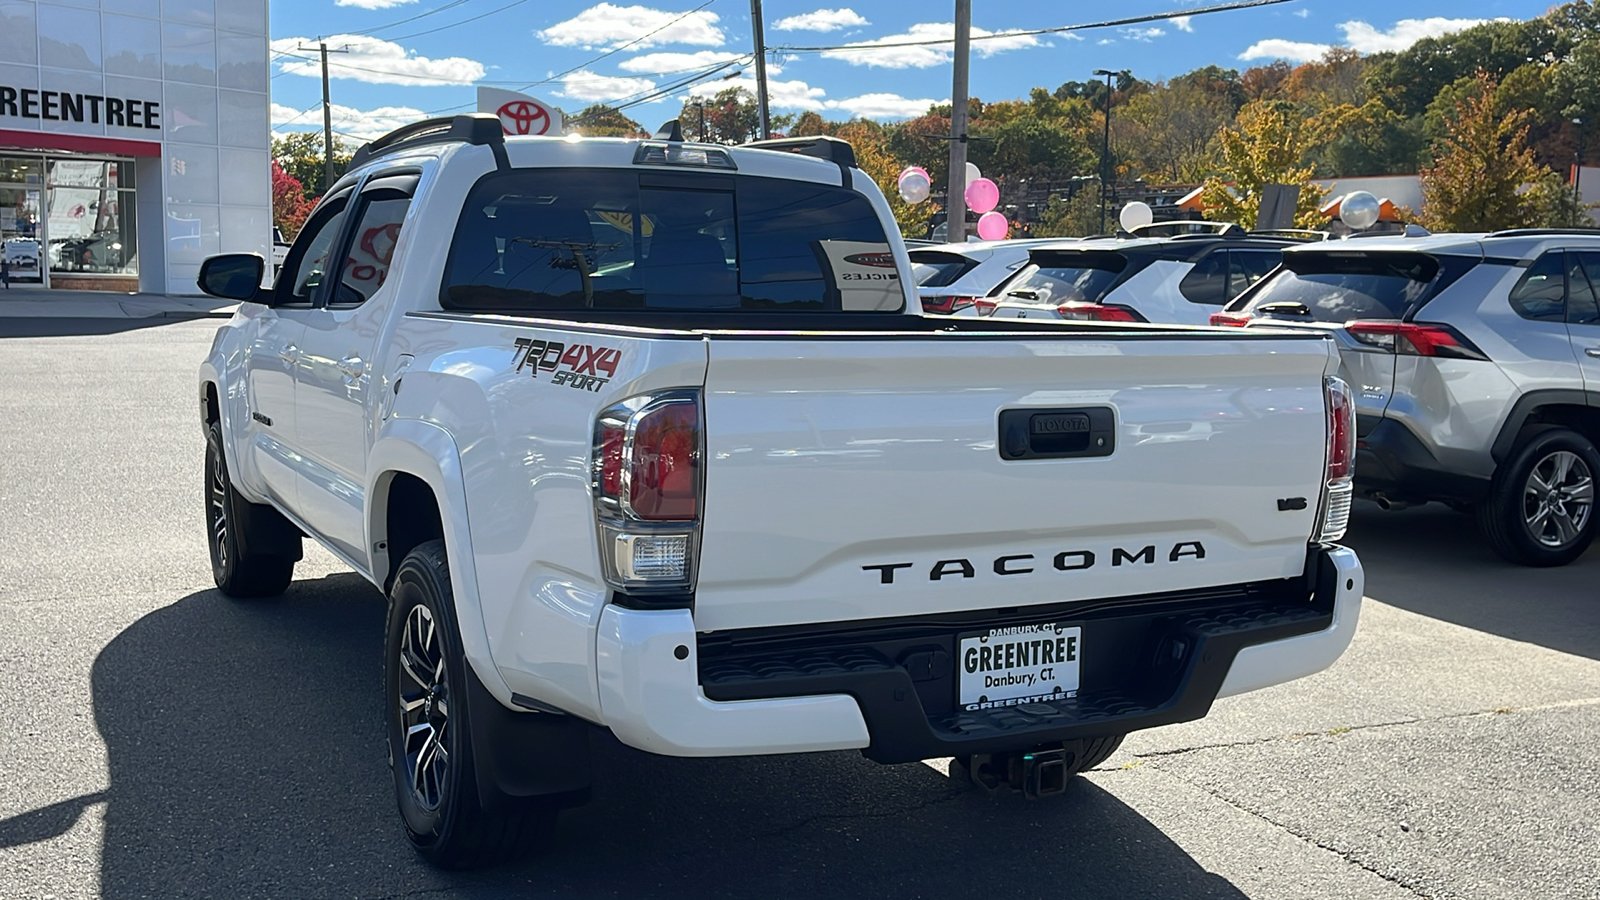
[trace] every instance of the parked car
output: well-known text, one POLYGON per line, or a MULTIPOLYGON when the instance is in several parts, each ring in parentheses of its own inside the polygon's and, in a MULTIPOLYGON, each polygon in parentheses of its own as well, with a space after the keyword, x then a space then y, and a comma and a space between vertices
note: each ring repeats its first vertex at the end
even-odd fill
POLYGON ((1208 324, 1211 315, 1276 266, 1282 249, 1301 242, 1295 239, 1252 235, 1232 225, 1218 233, 1180 234, 1166 237, 1122 236, 1081 239, 1033 247, 1028 263, 976 305, 979 314, 1006 318, 1208 324))
POLYGON ((285 239, 280 227, 275 225, 272 230, 271 267, 271 278, 275 279, 280 271, 289 251, 291 245, 285 239))
POLYGON ((1053 240, 1004 240, 995 241, 942 244, 908 249, 914 279, 917 285, 924 313, 951 314, 967 310, 1028 261, 1030 247, 1048 244, 1053 240))
POLYGON ((1491 547, 1506 559, 1532 566, 1564 565, 1581 555, 1595 535, 1594 478, 1600 471, 1600 310, 1600 231, 1518 230, 1483 234, 1449 234, 1349 239, 1285 250, 1282 267, 1215 317, 1215 323, 1311 330, 1334 336, 1342 350, 1341 374, 1356 391, 1359 442, 1355 477, 1357 493, 1391 509, 1435 500, 1474 512, 1491 547))
POLYGON ((1128 731, 1203 717, 1215 699, 1308 676, 1337 660, 1354 634, 1364 584, 1358 559, 1335 543, 1346 526, 1355 422, 1332 340, 1315 333, 1063 325, 919 316, 908 257, 886 200, 843 141, 805 137, 727 147, 682 142, 674 122, 651 140, 507 137, 494 115, 417 122, 358 150, 299 233, 274 289, 259 288, 266 262, 253 253, 210 257, 199 271, 206 292, 243 302, 218 333, 197 374, 197 412, 206 437, 205 527, 215 582, 225 595, 260 598, 284 591, 308 535, 385 592, 383 719, 400 819, 411 843, 431 862, 462 867, 506 854, 588 793, 592 728, 651 753, 698 758, 854 749, 885 764, 952 755, 981 783, 1037 795, 1064 793, 1069 776, 1105 761, 1128 731))

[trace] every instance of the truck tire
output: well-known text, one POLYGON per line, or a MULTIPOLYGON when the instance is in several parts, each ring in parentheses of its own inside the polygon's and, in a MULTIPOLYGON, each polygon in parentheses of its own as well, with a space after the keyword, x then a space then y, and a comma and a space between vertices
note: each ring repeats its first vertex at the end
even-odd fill
POLYGON ((384 671, 387 739, 399 810, 409 841, 426 860, 443 869, 467 869, 497 862, 544 834, 554 822, 555 806, 540 800, 495 796, 487 810, 475 772, 467 686, 470 675, 460 642, 444 542, 435 539, 415 547, 400 564, 389 592, 384 671))
POLYGON ((236 598, 256 598, 281 595, 292 579, 294 564, 300 557, 298 531, 274 509, 250 503, 239 496, 231 484, 219 423, 213 422, 207 426, 206 471, 206 520, 209 552, 215 584, 223 594, 236 598), (261 552, 263 547, 275 552, 261 552))
POLYGON ((1567 428, 1553 428, 1541 431, 1521 445, 1497 471, 1487 498, 1477 509, 1480 528, 1494 551, 1509 561, 1528 566, 1547 567, 1566 565, 1584 553, 1594 538, 1595 475, 1600 472, 1600 455, 1590 440, 1567 428))

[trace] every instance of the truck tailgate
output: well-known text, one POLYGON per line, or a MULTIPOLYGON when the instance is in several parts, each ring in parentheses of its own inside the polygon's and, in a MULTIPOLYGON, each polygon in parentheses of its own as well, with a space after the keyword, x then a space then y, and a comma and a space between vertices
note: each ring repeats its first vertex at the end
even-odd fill
POLYGON ((869 619, 1129 596, 1295 576, 1303 571, 1325 469, 1326 421, 1323 378, 1332 358, 1327 339, 1161 334, 961 335, 711 336, 705 392, 705 505, 695 615, 698 629, 711 630, 869 619), (1055 456, 1087 424, 1110 444, 1097 456, 1055 456), (1043 458, 1002 458, 1034 444, 1043 458))

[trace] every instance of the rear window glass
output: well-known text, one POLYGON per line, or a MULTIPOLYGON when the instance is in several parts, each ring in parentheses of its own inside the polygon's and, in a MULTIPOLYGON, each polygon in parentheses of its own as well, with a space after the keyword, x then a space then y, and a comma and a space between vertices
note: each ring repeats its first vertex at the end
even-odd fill
POLYGON ((1563 265, 1564 253, 1557 251, 1540 257, 1529 269, 1510 294, 1509 301, 1518 314, 1527 319, 1558 322, 1566 320, 1565 301, 1566 286, 1563 265))
POLYGON ((441 298, 444 308, 493 311, 551 311, 584 309, 898 311, 905 305, 891 248, 871 203, 855 191, 796 181, 716 174, 640 172, 630 169, 544 169, 495 174, 480 181, 470 193, 450 251, 441 298))
POLYGON ((1106 295, 1119 279, 1127 264, 1126 258, 1115 252, 1046 252, 1033 254, 1029 264, 998 292, 1003 300, 1056 305, 1071 302, 1097 302, 1106 295))
POLYGON ((1270 303, 1302 304, 1316 321, 1343 322, 1355 319, 1401 319, 1408 309, 1424 298, 1439 266, 1429 257, 1413 253, 1344 255, 1300 253, 1284 254, 1282 268, 1257 286, 1244 309, 1252 312, 1270 303))
POLYGON ((978 264, 976 262, 958 254, 934 251, 913 251, 909 254, 912 265, 912 270, 915 283, 922 287, 945 287, 950 285, 978 264))

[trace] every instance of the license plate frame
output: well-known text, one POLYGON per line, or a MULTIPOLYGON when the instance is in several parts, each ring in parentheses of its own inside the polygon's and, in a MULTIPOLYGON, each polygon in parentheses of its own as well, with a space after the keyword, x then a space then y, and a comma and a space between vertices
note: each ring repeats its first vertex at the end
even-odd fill
POLYGON ((957 634, 955 664, 956 699, 959 709, 970 711, 1016 706, 1075 697, 1080 689, 1082 626, 1068 623, 1050 622, 1029 625, 1003 626, 957 634))

